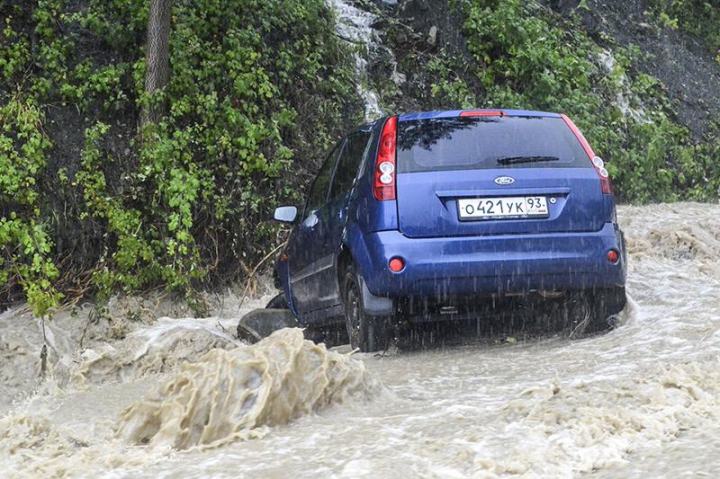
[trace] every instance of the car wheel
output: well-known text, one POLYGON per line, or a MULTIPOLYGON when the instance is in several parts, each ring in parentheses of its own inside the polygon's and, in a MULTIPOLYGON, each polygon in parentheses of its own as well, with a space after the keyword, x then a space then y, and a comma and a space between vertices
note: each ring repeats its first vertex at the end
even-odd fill
POLYGON ((266 309, 289 309, 287 302, 285 298, 284 293, 280 293, 273 298, 266 304, 266 309))
POLYGON ((577 338, 585 336, 593 327, 597 320, 596 307, 595 309, 592 298, 583 293, 578 293, 571 296, 567 304, 567 308, 563 311, 564 317, 564 324, 563 331, 564 335, 570 338, 577 338))
POLYGON ((586 334, 602 333, 614 329, 619 326, 620 322, 619 314, 625 307, 627 302, 626 297, 625 287, 617 287, 613 288, 601 289, 593 291, 592 297, 594 302, 595 311, 595 320, 587 329, 586 334))
POLYGON ((570 297, 563 312, 563 334, 569 337, 576 338, 607 332, 615 328, 619 325, 618 315, 626 305, 625 287, 577 292, 570 297))
POLYGON ((388 336, 387 325, 384 317, 377 317, 367 314, 362 308, 363 303, 361 282, 362 280, 356 271, 354 265, 349 265, 346 270, 343 286, 343 297, 346 326, 350 344, 353 349, 358 349, 362 352, 372 352, 386 350, 388 343, 388 336))

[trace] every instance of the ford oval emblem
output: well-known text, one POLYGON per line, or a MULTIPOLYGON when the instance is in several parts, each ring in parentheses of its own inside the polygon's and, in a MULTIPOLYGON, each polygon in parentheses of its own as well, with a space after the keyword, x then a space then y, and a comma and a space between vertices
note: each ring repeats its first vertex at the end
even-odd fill
POLYGON ((496 178, 495 178, 494 182, 499 185, 503 186, 506 185, 510 185, 514 183, 515 179, 511 177, 507 176, 501 176, 496 178))

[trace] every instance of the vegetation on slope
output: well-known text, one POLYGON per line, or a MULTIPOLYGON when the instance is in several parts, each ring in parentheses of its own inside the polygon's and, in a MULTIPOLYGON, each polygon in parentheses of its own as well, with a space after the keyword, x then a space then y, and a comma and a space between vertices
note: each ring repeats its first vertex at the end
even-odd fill
POLYGON ((656 79, 632 69, 633 61, 640 53, 636 50, 620 50, 615 53, 601 48, 579 29, 561 22, 555 17, 526 2, 513 0, 498 2, 495 6, 468 1, 465 6, 467 17, 464 28, 469 48, 480 68, 480 77, 486 93, 478 103, 564 112, 575 119, 598 151, 605 157, 621 198, 632 201, 671 201, 680 198, 698 200, 716 199, 720 178, 720 167, 713 157, 718 145, 692 145, 688 131, 674 122, 672 106, 664 95, 663 88, 656 79))
POLYGON ((703 40, 711 52, 716 56, 716 60, 720 63, 720 3, 716 0, 649 0, 650 11, 654 14, 661 25, 681 29, 703 40))
MULTIPOLYGON (((680 125, 662 84, 656 79, 639 71, 635 66, 642 54, 638 48, 620 48, 609 37, 599 44, 584 31, 577 17, 566 19, 538 3, 519 0, 462 0, 450 2, 450 8, 458 11, 465 44, 460 47, 446 44, 437 51, 429 53, 413 48, 401 53, 400 64, 412 76, 423 70, 431 72, 424 87, 432 92, 427 102, 434 108, 459 107, 497 107, 544 110, 564 112, 575 120, 601 156, 606 160, 620 200, 635 202, 689 200, 717 200, 720 183, 720 166, 716 160, 720 147, 720 140, 711 133, 702 143, 693 141, 687 128, 680 125)), ((395 108, 405 101, 402 95, 389 96, 385 100, 395 108)))
MULTIPOLYGON (((173 2, 170 83, 164 93, 149 99, 143 90, 147 0, 42 0, 0 3, 0 227, 0 306, 25 297, 39 316, 64 298, 161 287, 182 293, 192 304, 195 290, 238 280, 274 245, 278 229, 267 219, 278 202, 297 201, 330 144, 362 118, 363 108, 355 87, 354 62, 347 45, 334 34, 334 18, 323 0, 177 0, 173 2), (155 101, 168 106, 166 118, 138 132, 139 112, 155 101)), ((643 54, 638 48, 621 48, 611 39, 588 36, 576 17, 563 17, 539 3, 516 0, 453 0, 444 8, 429 8, 407 19, 389 7, 373 6, 388 17, 386 38, 409 81, 398 87, 375 75, 387 110, 471 107, 502 107, 562 111, 574 118, 607 162, 621 199, 628 201, 716 200, 720 184, 720 135, 713 129, 699 142, 679 123, 662 83, 635 68, 643 54), (454 40, 428 44, 425 35, 408 24, 442 14, 454 40)), ((704 38, 709 49, 718 47, 718 6, 710 2, 652 0, 650 20, 660 28, 679 28, 704 38)))
POLYGON ((0 291, 2 303, 24 295, 41 315, 62 296, 122 289, 134 292, 158 285, 189 294, 199 286, 238 279, 274 239, 275 230, 267 220, 278 199, 293 201, 331 142, 363 117, 352 79, 353 59, 334 35, 332 15, 322 0, 174 1, 171 43, 172 78, 163 98, 150 99, 143 95, 144 59, 143 50, 147 8, 146 0, 69 2, 62 0, 3 3, 0 61, 0 291), (139 137, 136 125, 141 107, 147 101, 167 101, 170 114, 139 137))

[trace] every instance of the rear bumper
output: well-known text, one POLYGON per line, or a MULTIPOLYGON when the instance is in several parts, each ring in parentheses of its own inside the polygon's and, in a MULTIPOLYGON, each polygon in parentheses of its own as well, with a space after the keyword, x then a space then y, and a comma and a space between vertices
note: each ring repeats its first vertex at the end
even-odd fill
POLYGON ((387 231, 368 234, 363 237, 367 253, 360 267, 369 291, 375 296, 390 297, 425 296, 440 297, 453 295, 522 293, 531 291, 599 288, 625 285, 626 276, 626 258, 621 233, 612 223, 607 223, 600 231, 587 233, 570 233, 531 235, 513 235, 478 237, 408 238, 397 231, 387 231), (388 261, 394 257, 402 257, 407 265, 400 273, 392 273, 388 267, 388 261), (611 248, 620 251, 620 261, 614 265, 607 260, 607 253, 611 248))

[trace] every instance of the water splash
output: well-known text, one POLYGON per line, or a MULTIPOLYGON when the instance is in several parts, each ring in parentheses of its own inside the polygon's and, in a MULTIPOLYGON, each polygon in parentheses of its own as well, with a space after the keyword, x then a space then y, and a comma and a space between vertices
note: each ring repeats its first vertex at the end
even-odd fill
POLYGON ((237 439, 246 439, 265 434, 266 427, 286 423, 300 416, 317 411, 335 403, 342 403, 352 396, 372 397, 379 389, 379 383, 366 371, 363 363, 346 355, 327 351, 326 347, 304 339, 301 329, 285 329, 277 331, 257 344, 228 351, 220 349, 213 349, 196 363, 187 364, 166 384, 123 412, 118 420, 117 433, 126 443, 185 449, 196 446, 215 446, 237 439))

